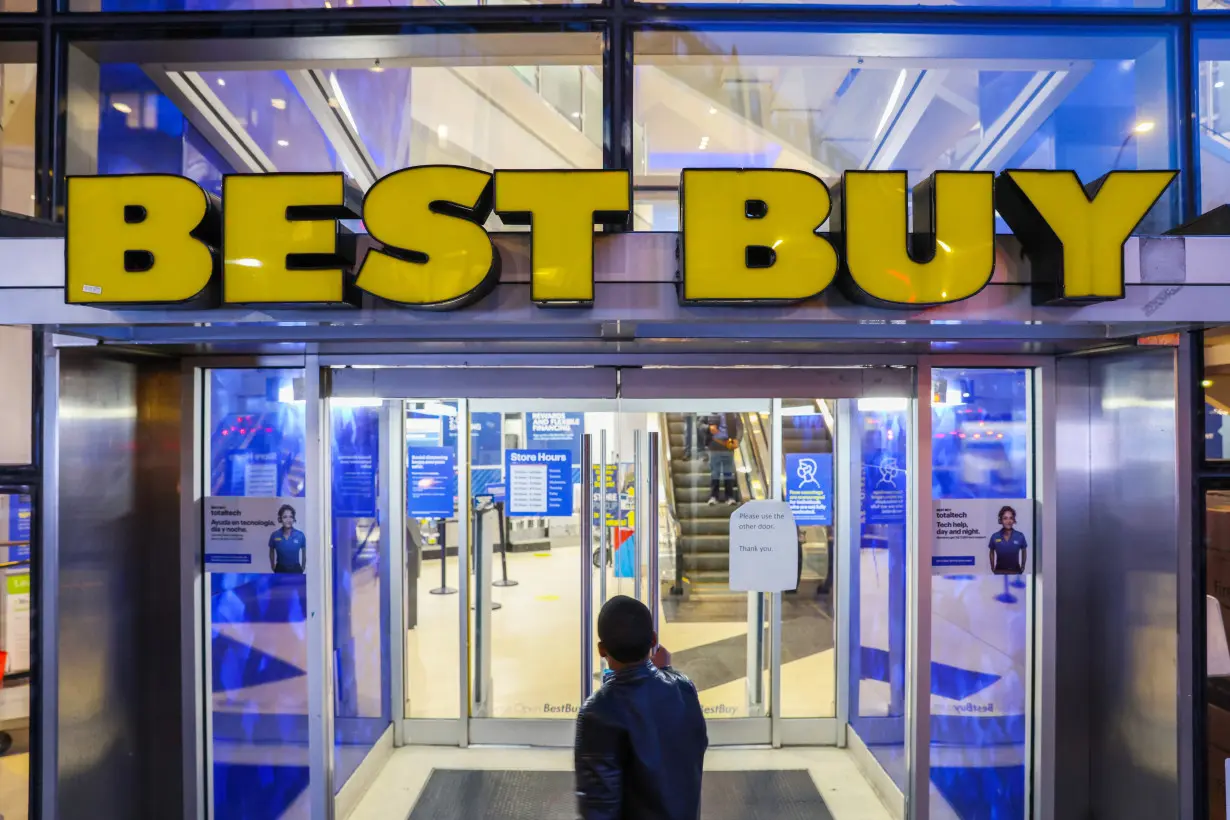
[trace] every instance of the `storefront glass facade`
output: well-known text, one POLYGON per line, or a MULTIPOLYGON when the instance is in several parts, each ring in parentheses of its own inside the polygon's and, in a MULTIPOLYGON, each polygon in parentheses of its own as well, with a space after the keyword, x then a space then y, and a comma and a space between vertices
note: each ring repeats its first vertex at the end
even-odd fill
MULTIPOLYGON (((1181 174, 1138 229, 1156 235, 1230 198, 1230 91, 1230 26, 1213 0, 1056 0, 1050 2, 653 4, 616 0, 601 4, 316 0, 24 0, 4 3, 0 28, 0 209, 62 221, 67 175, 157 173, 186 175, 217 195, 228 174, 343 171, 364 191, 380 176, 412 165, 452 164, 484 169, 627 169, 633 175, 633 231, 677 231, 679 174, 686 168, 786 168, 807 171, 834 186, 848 169, 906 170, 913 185, 936 170, 1073 169, 1087 182, 1114 170, 1178 169, 1181 174), (839 20, 824 20, 812 6, 843 7, 839 20)), ((403 720, 465 720, 463 651, 457 606, 424 609, 401 637, 389 625, 392 568, 377 550, 390 488, 381 483, 391 403, 329 405, 330 487, 307 487, 303 370, 209 369, 205 382, 203 484, 212 496, 328 497, 332 538, 332 790, 339 793, 391 723, 403 720), (404 674, 403 702, 392 701, 390 679, 404 674)), ((213 817, 280 818, 304 811, 311 783, 306 580, 301 574, 210 572, 207 639, 208 803, 213 817)), ((958 573, 937 574, 931 585, 931 797, 961 816, 1023 820, 1032 812, 1029 736, 1037 707, 1028 686, 1034 662, 1033 578, 975 578, 958 573), (976 652, 966 638, 974 624, 986 631, 976 652)), ((856 650, 845 670, 824 666, 803 683, 787 679, 777 709, 788 719, 831 719, 840 712, 836 689, 849 689, 848 718, 897 787, 908 792, 906 618, 912 547, 907 508, 889 514, 865 493, 859 523, 842 540, 825 526, 810 534, 817 584, 834 552, 851 558, 852 606, 841 623, 820 609, 806 615, 831 649, 837 628, 856 650)), ((1002 501, 1019 520, 1037 499, 1035 370, 1015 367, 932 371, 930 501, 1002 501)), ((518 435, 457 398, 407 399, 400 423, 413 447, 415 430, 440 431, 418 444, 464 458, 472 493, 486 491, 482 436, 518 435), (469 444, 458 441, 458 413, 472 424, 469 444)), ((860 456, 862 486, 893 480, 914 468, 908 446, 916 419, 904 401, 851 400, 841 417, 860 456)), ((423 585, 424 598, 456 581, 459 559, 443 519, 471 518, 455 504, 440 519, 403 510, 422 546, 445 566, 444 580, 423 585)), ((771 409, 811 452, 826 423, 817 402, 771 409)), ((0 502, 35 505, 37 458, 0 475, 0 502)), ((1226 411, 1210 387, 1204 427, 1208 465, 1225 458, 1218 431, 1226 411)), ((754 678, 757 622, 729 635, 746 677, 754 678)), ((534 690, 520 703, 492 701, 490 718, 515 718, 551 699, 534 690)), ((729 717, 756 720, 756 702, 740 695, 729 717)), ((0 788, 0 816, 24 817, 22 804, 5 805, 0 788)), ((497 620, 495 637, 506 645, 519 635, 497 620)), ((489 228, 514 231, 492 215, 489 228)))

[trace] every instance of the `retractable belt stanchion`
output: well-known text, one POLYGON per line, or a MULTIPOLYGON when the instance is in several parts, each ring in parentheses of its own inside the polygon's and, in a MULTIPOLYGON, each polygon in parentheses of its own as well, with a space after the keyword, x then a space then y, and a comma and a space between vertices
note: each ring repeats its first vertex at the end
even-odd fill
POLYGON ((511 535, 510 524, 505 515, 504 502, 496 502, 495 507, 498 514, 501 536, 501 552, 502 578, 495 580, 492 586, 499 587, 510 587, 518 585, 518 581, 509 579, 506 555, 511 535))
MULTIPOLYGON (((476 504, 473 508, 474 530, 474 559, 472 565, 477 566, 479 558, 479 553, 483 548, 483 527, 484 513, 490 509, 490 507, 484 506, 480 506, 476 504)), ((492 600, 491 607, 491 611, 496 611, 502 608, 502 604, 492 600)), ((502 586, 497 581, 493 586, 502 586)))
POLYGON ((446 566, 447 557, 446 538, 446 523, 445 519, 437 519, 437 541, 440 551, 441 584, 440 587, 430 590, 430 594, 437 595, 447 595, 456 594, 458 590, 447 585, 446 566))

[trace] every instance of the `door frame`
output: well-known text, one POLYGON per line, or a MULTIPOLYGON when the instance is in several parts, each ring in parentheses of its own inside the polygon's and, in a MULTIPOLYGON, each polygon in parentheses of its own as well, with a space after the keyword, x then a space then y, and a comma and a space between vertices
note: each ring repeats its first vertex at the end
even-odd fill
MULTIPOLYGON (((514 367, 441 368, 392 365, 354 368, 332 358, 331 397, 457 400, 465 417, 491 400, 506 402, 521 411, 538 407, 554 410, 664 412, 674 400, 693 408, 701 402, 747 403, 750 412, 770 411, 773 432, 770 450, 773 465, 781 462, 781 398, 855 399, 865 396, 912 395, 916 382, 910 368, 797 367, 785 368, 761 367, 514 367)), ((458 576, 463 693, 458 718, 440 719, 402 718, 399 743, 460 746, 473 744, 570 747, 573 740, 572 725, 566 720, 540 718, 477 718, 471 685, 473 669, 468 639, 473 616, 468 605, 469 550, 459 551, 458 576)), ((781 595, 766 595, 764 604, 769 614, 769 681, 772 693, 767 716, 716 720, 708 723, 712 745, 845 745, 842 678, 835 678, 837 715, 826 718, 784 718, 772 704, 781 703, 781 595)), ((836 668, 845 669, 846 639, 834 608, 836 668)), ((458 437, 460 479, 470 486, 468 444, 458 437)), ((773 470, 771 498, 783 497, 781 470, 773 470)), ((404 641, 404 623, 396 612, 390 621, 397 633, 390 640, 404 641)), ((459 540, 470 541, 469 527, 459 519, 459 540)), ((842 600, 841 573, 836 567, 836 601, 842 600)), ((490 607, 489 590, 479 605, 490 607)))

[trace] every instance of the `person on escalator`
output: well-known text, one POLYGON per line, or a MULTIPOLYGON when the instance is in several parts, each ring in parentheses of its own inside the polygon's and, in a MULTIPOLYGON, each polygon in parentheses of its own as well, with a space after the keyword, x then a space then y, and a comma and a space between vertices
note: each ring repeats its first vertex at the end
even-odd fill
POLYGON ((671 667, 671 654, 657 642, 652 615, 643 603, 627 596, 614 596, 602 608, 597 619, 598 649, 612 673, 582 707, 577 717, 574 753, 575 782, 579 820, 695 820, 699 819, 704 758, 708 744, 707 727, 695 684, 671 667))
POLYGON ((738 414, 730 413, 717 413, 708 418, 704 436, 704 445, 709 457, 710 477, 710 494, 708 505, 714 505, 723 502, 733 506, 739 503, 739 495, 736 481, 734 451, 738 448, 742 430, 738 414))

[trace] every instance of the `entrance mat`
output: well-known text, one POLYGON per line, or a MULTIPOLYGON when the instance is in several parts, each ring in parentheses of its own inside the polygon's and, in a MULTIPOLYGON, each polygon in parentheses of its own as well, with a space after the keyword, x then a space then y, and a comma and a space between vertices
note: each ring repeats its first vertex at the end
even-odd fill
MULTIPOLYGON (((408 820, 575 820, 577 815, 572 772, 445 770, 434 769, 408 820)), ((833 820, 809 773, 802 770, 706 772, 703 785, 701 820, 833 820)))

